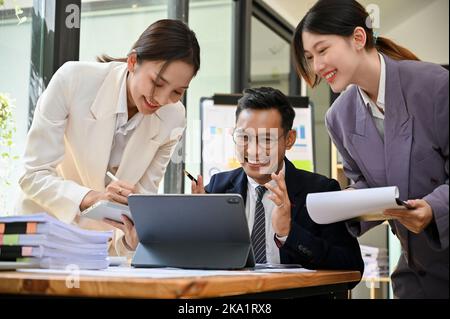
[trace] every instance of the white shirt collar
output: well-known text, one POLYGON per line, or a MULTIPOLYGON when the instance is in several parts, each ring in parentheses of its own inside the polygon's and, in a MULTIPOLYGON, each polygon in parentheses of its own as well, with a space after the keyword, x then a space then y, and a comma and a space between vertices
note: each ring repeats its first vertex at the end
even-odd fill
POLYGON ((386 78, 386 67, 384 58, 379 52, 378 54, 380 59, 381 67, 380 77, 378 90, 378 94, 376 104, 371 100, 365 91, 358 86, 358 89, 363 99, 365 106, 369 105, 371 109, 373 116, 384 119, 384 116, 377 107, 381 108, 384 113, 385 107, 385 100, 386 78))
MULTIPOLYGON (((256 188, 261 185, 258 183, 253 179, 247 175, 248 182, 249 188, 252 192, 256 192, 256 188)), ((279 171, 282 172, 285 176, 285 163, 283 159, 283 165, 281 170, 279 171)), ((276 184, 277 183, 273 180, 272 180, 268 183, 272 186, 275 186, 276 184)))
POLYGON ((125 76, 120 89, 118 99, 118 103, 116 109, 117 118, 116 125, 116 132, 119 132, 125 135, 130 131, 135 129, 139 125, 142 120, 144 115, 139 112, 134 115, 130 120, 128 120, 127 95, 127 89, 126 85, 127 81, 127 76, 125 76))

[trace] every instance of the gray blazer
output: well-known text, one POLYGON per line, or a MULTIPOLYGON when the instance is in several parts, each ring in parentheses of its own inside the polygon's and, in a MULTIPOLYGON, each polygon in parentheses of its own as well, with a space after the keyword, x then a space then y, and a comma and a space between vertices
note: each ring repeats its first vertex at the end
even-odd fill
MULTIPOLYGON (((449 72, 440 66, 429 63, 413 61, 395 61, 384 55, 386 64, 385 119, 385 137, 383 141, 363 100, 355 86, 349 87, 335 102, 326 115, 327 128, 332 139, 343 158, 344 169, 348 178, 355 181, 354 188, 367 188, 397 185, 399 189, 401 199, 425 199, 433 209, 434 220, 421 234, 413 234, 397 221, 390 221, 392 231, 400 239, 402 250, 397 267, 391 277, 395 296, 399 298, 449 298, 449 107, 449 72)), ((349 230, 355 236, 360 236, 380 222, 363 222, 361 223, 348 223, 349 230)))

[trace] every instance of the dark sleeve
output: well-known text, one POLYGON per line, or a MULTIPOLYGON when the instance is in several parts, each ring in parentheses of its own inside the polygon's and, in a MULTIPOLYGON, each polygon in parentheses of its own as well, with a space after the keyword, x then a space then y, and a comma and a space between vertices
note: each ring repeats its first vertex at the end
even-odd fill
MULTIPOLYGON (((290 258, 290 262, 302 264, 304 267, 312 269, 325 269, 358 270, 362 275, 364 268, 364 264, 362 259, 359 245, 357 240, 347 230, 344 222, 322 225, 315 224, 317 231, 308 230, 300 225, 297 221, 293 221, 290 233, 282 249, 285 249, 290 258)), ((336 191, 340 190, 339 184, 334 180, 327 180, 326 184, 319 191, 336 191)), ((305 205, 299 213, 303 217, 308 213, 305 205)))
POLYGON ((214 187, 216 179, 216 175, 213 175, 210 180, 209 184, 204 187, 206 193, 215 193, 214 190, 215 187, 214 187))

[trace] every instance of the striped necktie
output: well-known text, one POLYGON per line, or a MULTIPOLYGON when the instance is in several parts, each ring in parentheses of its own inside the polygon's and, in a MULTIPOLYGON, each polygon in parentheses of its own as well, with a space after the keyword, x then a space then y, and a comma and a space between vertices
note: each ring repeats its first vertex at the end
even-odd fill
POLYGON ((263 186, 258 186, 256 189, 257 196, 255 212, 255 218, 251 237, 255 258, 256 263, 266 263, 266 251, 265 216, 265 212, 264 207, 262 201, 263 196, 267 189, 263 186))

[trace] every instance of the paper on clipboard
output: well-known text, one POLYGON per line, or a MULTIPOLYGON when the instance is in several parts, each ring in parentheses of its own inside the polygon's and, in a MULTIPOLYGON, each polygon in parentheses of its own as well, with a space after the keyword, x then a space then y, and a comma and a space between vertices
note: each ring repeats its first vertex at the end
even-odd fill
POLYGON ((399 199, 399 189, 395 186, 385 187, 364 189, 348 191, 338 191, 307 194, 306 205, 311 219, 318 224, 328 224, 351 219, 366 221, 384 220, 391 219, 387 216, 383 215, 383 211, 387 209, 407 209, 406 204, 399 199))
POLYGON ((101 200, 88 208, 81 212, 81 216, 96 220, 102 220, 106 218, 117 222, 122 223, 121 219, 121 215, 125 215, 132 220, 132 217, 128 206, 121 204, 112 202, 105 200, 101 200))

